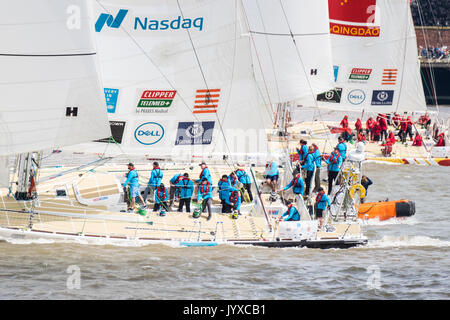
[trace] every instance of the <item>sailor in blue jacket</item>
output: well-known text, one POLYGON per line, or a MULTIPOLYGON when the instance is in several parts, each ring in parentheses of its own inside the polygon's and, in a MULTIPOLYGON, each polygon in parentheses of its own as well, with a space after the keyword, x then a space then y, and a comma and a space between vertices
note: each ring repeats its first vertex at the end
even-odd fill
POLYGON ((167 205, 167 200, 169 199, 168 195, 169 196, 168 192, 163 183, 162 183, 156 188, 155 192, 154 199, 155 202, 153 210, 155 212, 159 210, 162 207, 164 210, 169 211, 167 205))
POLYGON ((208 180, 209 183, 212 184, 212 180, 210 172, 205 162, 202 162, 200 165, 202 170, 201 171, 200 176, 199 174, 199 179, 194 181, 201 184, 203 181, 204 180, 208 180))
POLYGON ((149 193, 150 193, 152 198, 155 189, 160 185, 163 177, 163 173, 159 166, 158 162, 154 162, 153 164, 153 168, 151 172, 151 176, 150 177, 146 188, 144 192, 144 199, 146 202, 149 193))
POLYGON ((169 207, 172 207, 174 202, 175 196, 179 193, 179 189, 177 185, 179 181, 183 178, 183 174, 179 173, 177 173, 170 179, 169 200, 169 207))
POLYGON ((212 203, 212 191, 213 187, 212 186, 206 178, 200 185, 198 191, 197 202, 199 202, 201 198, 202 200, 202 212, 204 212, 207 206, 208 210, 208 216, 207 220, 210 220, 212 216, 212 211, 211 207, 212 203))
POLYGON ((218 187, 219 199, 221 200, 222 208, 222 213, 226 213, 228 205, 227 206, 226 199, 228 198, 232 188, 229 182, 228 176, 227 175, 223 175, 221 179, 220 179, 218 183, 218 187))
POLYGON ((313 192, 317 192, 320 187, 320 181, 321 161, 321 153, 318 147, 315 143, 312 143, 312 146, 314 150, 314 155, 313 153, 315 165, 315 176, 314 187, 313 192))
POLYGON ((343 159, 339 152, 339 148, 335 147, 333 153, 332 152, 326 161, 325 161, 328 165, 328 195, 330 195, 332 190, 332 186, 334 181, 338 175, 341 166, 343 161, 343 159))
POLYGON ((241 199, 241 195, 238 189, 234 188, 233 187, 229 195, 229 196, 226 200, 226 202, 229 207, 229 209, 230 211, 227 210, 228 213, 232 213, 230 209, 240 212, 240 208, 242 200, 241 199))
POLYGON ((316 197, 316 217, 318 218, 319 222, 319 228, 322 226, 323 222, 323 212, 326 208, 326 207, 331 205, 331 203, 330 199, 325 193, 324 189, 321 186, 318 193, 316 197))
POLYGON ((316 167, 314 159, 314 150, 312 146, 310 146, 308 150, 309 151, 305 159, 305 163, 302 167, 302 169, 306 170, 306 177, 305 182, 306 186, 305 195, 309 195, 310 188, 311 186, 312 178, 314 174, 315 167, 316 167))
POLYGON ((339 137, 339 142, 337 146, 336 146, 338 149, 344 161, 346 158, 347 146, 343 137, 339 137))
POLYGON ((186 206, 186 212, 190 213, 190 204, 191 200, 194 190, 194 185, 193 181, 189 179, 189 175, 188 173, 184 173, 184 174, 180 180, 178 181, 177 186, 179 189, 180 198, 178 212, 182 212, 183 210, 183 206, 186 206))
POLYGON ((253 200, 253 196, 251 190, 251 179, 250 177, 244 169, 240 166, 238 164, 238 167, 241 167, 235 171, 238 179, 243 185, 243 186, 247 192, 248 193, 250 202, 254 201, 253 200))
POLYGON ((264 173, 266 180, 266 184, 270 186, 272 190, 272 193, 275 193, 277 188, 277 184, 279 177, 278 164, 274 161, 270 161, 270 162, 266 164, 266 168, 264 173))
POLYGON ((123 189, 124 187, 125 189, 128 184, 130 185, 129 191, 130 189, 130 193, 131 201, 130 206, 128 209, 129 213, 134 211, 135 202, 135 198, 138 197, 142 203, 142 204, 145 208, 145 203, 141 195, 140 194, 140 187, 138 179, 138 174, 135 168, 133 163, 129 163, 128 165, 128 169, 129 171, 126 175, 127 179, 126 180, 123 184, 123 189))
POLYGON ((287 211, 281 215, 280 220, 283 220, 283 216, 284 217, 286 217, 284 220, 285 221, 299 221, 300 219, 300 215, 298 211, 293 205, 294 204, 290 203, 289 202, 287 211))
POLYGON ((302 165, 303 165, 304 162, 308 153, 307 141, 303 140, 300 140, 300 145, 301 145, 300 149, 298 148, 296 148, 296 150, 299 155, 299 160, 302 165))
POLYGON ((293 189, 294 194, 299 195, 303 195, 305 185, 300 173, 297 173, 296 175, 284 189, 285 191, 292 187, 293 189))
POLYGON ((233 171, 228 177, 228 181, 231 186, 235 188, 236 188, 238 180, 236 175, 233 171))

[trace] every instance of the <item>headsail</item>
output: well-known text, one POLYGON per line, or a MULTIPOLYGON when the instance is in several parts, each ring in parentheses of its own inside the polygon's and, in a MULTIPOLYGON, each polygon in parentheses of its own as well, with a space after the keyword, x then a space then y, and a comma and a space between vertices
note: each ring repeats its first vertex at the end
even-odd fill
MULTIPOLYGON (((212 155, 245 154, 257 153, 267 149, 266 133, 259 107, 261 103, 253 76, 250 43, 240 1, 187 1, 165 0, 148 2, 123 1, 98 1, 95 6, 97 21, 95 25, 105 91, 115 95, 116 103, 109 111, 111 125, 121 124, 120 145, 111 145, 107 153, 147 154, 159 157, 171 157, 177 159, 206 154, 212 155), (252 135, 253 140, 243 143, 242 137, 252 135)), ((103 151, 106 145, 92 142, 78 147, 85 151, 103 151)))
POLYGON ((255 73, 261 93, 271 104, 293 101, 306 105, 315 106, 315 96, 319 93, 333 88, 333 71, 331 61, 330 37, 328 23, 328 5, 327 0, 266 0, 262 1, 254 0, 243 1, 245 7, 252 39, 255 73))
POLYGON ((18 0, 16 1, 3 1, 0 5, 0 79, 0 155, 7 155, 73 144, 106 137, 110 135, 96 59, 96 51, 88 5, 86 0, 18 0))
POLYGON ((426 106, 420 74, 420 63, 417 56, 417 49, 415 32, 409 4, 410 0, 349 0, 344 2, 340 0, 329 0, 330 29, 331 35, 333 61, 335 70, 335 89, 321 94, 317 96, 319 106, 339 110, 375 112, 398 112, 422 110, 426 110, 426 106))

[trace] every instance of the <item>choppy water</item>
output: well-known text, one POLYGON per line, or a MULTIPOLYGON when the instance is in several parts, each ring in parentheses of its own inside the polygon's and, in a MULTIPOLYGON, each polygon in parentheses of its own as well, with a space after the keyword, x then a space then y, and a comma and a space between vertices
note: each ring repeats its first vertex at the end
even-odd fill
POLYGON ((335 250, 305 249, 284 249, 226 246, 207 248, 176 248, 160 245, 137 247, 122 247, 107 245, 59 244, 46 241, 25 244, 0 241, 0 299, 253 299, 450 299, 450 197, 450 181, 449 168, 368 163, 365 172, 375 183, 369 188, 368 201, 407 198, 416 202, 416 215, 403 221, 374 222, 364 228, 371 242, 365 247, 335 250), (79 283, 76 278, 79 270, 79 283))

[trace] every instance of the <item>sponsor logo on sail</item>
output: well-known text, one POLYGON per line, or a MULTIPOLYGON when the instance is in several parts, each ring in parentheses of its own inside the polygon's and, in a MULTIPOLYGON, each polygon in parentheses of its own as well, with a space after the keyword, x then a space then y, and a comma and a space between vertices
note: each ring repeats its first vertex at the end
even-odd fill
POLYGON ((344 89, 340 88, 335 88, 333 89, 328 91, 317 95, 317 101, 322 101, 336 103, 340 103, 341 99, 342 91, 344 89))
POLYGON ((200 89, 196 90, 196 94, 194 103, 194 107, 193 114, 212 113, 217 113, 217 111, 220 95, 220 89, 200 89))
POLYGON ((108 143, 113 142, 119 144, 121 144, 123 137, 126 122, 122 121, 110 121, 109 120, 112 137, 103 138, 105 139, 96 140, 96 142, 101 142, 108 143))
POLYGON ((359 89, 351 90, 347 97, 349 102, 354 105, 358 105, 363 103, 365 101, 366 97, 366 95, 364 91, 359 89))
POLYGON ((354 82, 361 81, 366 81, 369 79, 372 72, 372 69, 362 68, 353 68, 350 73, 349 80, 356 81, 354 82))
POLYGON ((107 111, 109 113, 115 113, 116 109, 117 102, 118 98, 119 89, 108 88, 104 88, 104 92, 106 101, 107 111))
POLYGON ((214 121, 206 121, 204 122, 180 122, 178 125, 177 135, 175 145, 194 145, 203 144, 201 145, 211 144, 212 140, 213 131, 215 123, 214 121))
POLYGON ((174 99, 177 91, 173 90, 144 90, 140 96, 137 106, 136 113, 167 113, 170 106, 171 106, 174 99))
POLYGON ((66 109, 66 117, 77 117, 78 113, 78 107, 73 107, 67 106, 66 109))
POLYGON ((380 27, 375 25, 376 0, 329 0, 330 33, 344 36, 363 37, 379 37, 380 33, 380 27))
POLYGON ((136 140, 140 143, 144 145, 151 145, 155 144, 160 141, 163 137, 165 132, 164 128, 159 124, 155 122, 148 122, 142 124, 135 129, 134 136, 136 140))
POLYGON ((398 69, 385 69, 383 70, 382 79, 382 85, 395 85, 396 83, 398 71, 398 69))
POLYGON ((373 92, 371 105, 392 105, 393 103, 394 91, 392 90, 374 90, 373 92))
POLYGON ((135 17, 134 28, 136 30, 166 30, 191 29, 193 28, 202 31, 203 29, 204 17, 199 17, 192 19, 179 16, 176 18, 172 19, 154 20, 147 17, 135 17))
POLYGON ((112 28, 119 28, 128 12, 128 10, 124 9, 120 9, 116 15, 116 17, 114 17, 110 14, 105 13, 101 13, 98 18, 95 25, 95 30, 96 32, 100 32, 103 28, 105 24, 109 27, 112 28))

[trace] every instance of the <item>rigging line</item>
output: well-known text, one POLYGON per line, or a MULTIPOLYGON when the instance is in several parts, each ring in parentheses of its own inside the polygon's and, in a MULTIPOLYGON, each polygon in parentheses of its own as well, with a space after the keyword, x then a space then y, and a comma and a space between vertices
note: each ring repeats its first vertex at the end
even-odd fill
POLYGON ((4 56, 21 57, 61 57, 80 56, 90 56, 95 55, 98 53, 96 52, 92 52, 88 53, 77 53, 57 54, 16 54, 0 53, 0 56, 4 56))
MULTIPOLYGON (((173 85, 167 77, 162 71, 154 62, 149 55, 142 47, 131 35, 123 26, 120 26, 119 29, 125 32, 125 33, 142 52, 146 58, 147 58, 163 77, 172 89, 176 90, 175 86, 173 85)), ((188 105, 181 94, 179 92, 178 95, 185 106, 192 114, 194 118, 198 121, 200 121, 197 117, 193 112, 193 111, 188 105)), ((111 14, 111 12, 104 7, 98 0, 95 1, 109 14, 111 14)))
MULTIPOLYGON (((192 38, 190 34, 189 29, 186 29, 192 47, 202 76, 207 90, 209 91, 209 88, 204 74, 203 69, 201 64, 195 47, 192 38)), ((224 141, 229 153, 231 154, 231 150, 229 147, 222 125, 218 116, 216 112, 217 123, 218 122, 220 129, 224 139, 224 141)), ((184 15, 180 5, 179 0, 177 0, 177 4, 180 11, 181 16, 184 20, 184 15)))
MULTIPOLYGON (((254 47, 257 60, 258 64, 261 74, 266 91, 267 95, 267 97, 271 106, 273 105, 269 92, 267 84, 262 67, 261 62, 254 39, 251 33, 250 32, 250 37, 254 47)), ((245 10, 245 6, 243 4, 243 0, 241 0, 241 4, 243 8, 244 17, 245 17, 247 25, 247 29, 250 30, 250 25, 248 19, 247 14, 245 10)), ((277 115, 277 113, 274 117, 274 121, 276 121, 277 115)), ((255 78, 255 83, 256 81, 256 76, 255 78)))
POLYGON ((409 9, 410 11, 409 2, 405 1, 406 10, 405 11, 406 17, 405 34, 405 38, 403 50, 403 60, 401 77, 400 82, 399 90, 400 94, 398 99, 397 100, 397 106, 395 111, 397 114, 399 107, 400 103, 400 99, 402 91, 404 79, 405 72, 406 58, 407 40, 409 24, 409 9))
MULTIPOLYGON (((296 34, 288 33, 290 34, 278 33, 274 33, 255 31, 249 30, 250 33, 255 34, 267 35, 280 36, 313 36, 322 35, 326 35, 329 33, 314 33, 302 34, 294 33, 296 34)), ((259 5, 258 6, 259 8, 259 5)))
MULTIPOLYGON (((272 51, 268 41, 268 37, 266 35, 265 39, 266 39, 267 46, 269 50, 269 53, 273 70, 275 81, 277 92, 278 97, 278 101, 282 100, 281 99, 279 90, 278 81, 275 70, 274 61, 272 54, 272 51)), ((258 7, 258 12, 260 16, 264 31, 266 31, 266 29, 264 21, 258 1, 256 1, 257 9, 258 7)), ((254 33, 251 30, 250 29, 250 34, 254 33)), ((268 35, 268 33, 264 33, 267 35, 268 35)), ((256 47, 255 50, 256 52, 256 47)))

